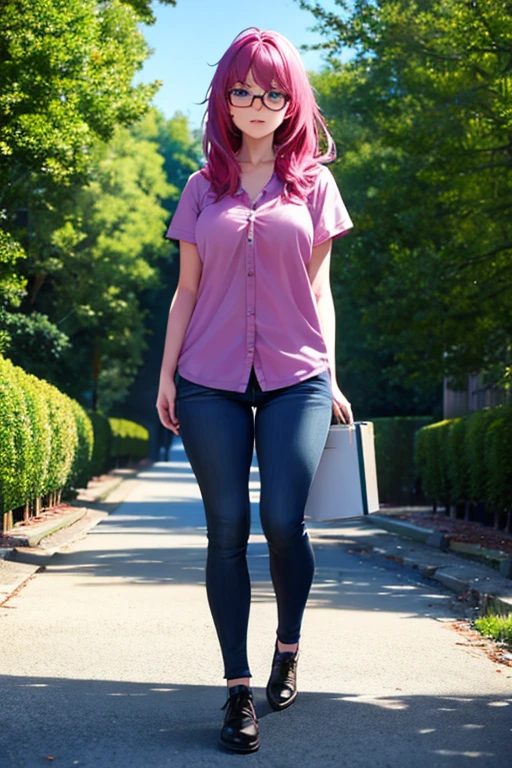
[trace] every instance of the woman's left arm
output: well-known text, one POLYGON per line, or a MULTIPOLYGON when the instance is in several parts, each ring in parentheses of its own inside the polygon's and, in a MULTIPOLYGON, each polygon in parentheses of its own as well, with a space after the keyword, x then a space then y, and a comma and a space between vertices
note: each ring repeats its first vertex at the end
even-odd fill
POLYGON ((312 256, 307 269, 313 292, 315 296, 322 332, 327 349, 333 397, 333 410, 335 415, 346 423, 353 423, 353 417, 350 403, 340 390, 337 383, 335 355, 335 331, 336 323, 334 303, 330 283, 330 265, 332 245, 332 238, 312 248, 312 256))

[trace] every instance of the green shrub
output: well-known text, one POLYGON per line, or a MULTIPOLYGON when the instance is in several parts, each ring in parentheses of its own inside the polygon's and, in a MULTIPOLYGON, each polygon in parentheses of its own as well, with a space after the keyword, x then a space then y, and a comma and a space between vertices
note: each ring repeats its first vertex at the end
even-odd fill
POLYGON ((91 462, 93 451, 94 436, 93 427, 90 419, 78 402, 71 400, 71 408, 73 412, 77 429, 78 443, 75 453, 69 477, 65 486, 72 488, 81 488, 86 486, 91 476, 91 462))
POLYGON ((149 451, 149 433, 144 427, 132 421, 123 419, 113 418, 109 418, 110 425, 112 430, 111 456, 117 458, 129 458, 138 459, 146 457, 149 451))
POLYGON ((414 438, 416 431, 433 420, 429 417, 392 417, 370 419, 374 426, 377 475, 379 502, 398 505, 405 504, 418 503, 419 499, 416 492, 416 485, 417 473, 414 461, 414 438))
POLYGON ((492 409, 494 417, 485 434, 485 467, 487 476, 486 495, 491 508, 496 511, 507 513, 512 510, 512 406, 502 405, 492 409))
POLYGON ((23 493, 26 502, 41 496, 46 491, 50 464, 52 453, 52 435, 49 420, 49 408, 47 400, 47 394, 39 379, 31 374, 27 374, 20 368, 14 365, 14 369, 20 388, 24 394, 29 422, 30 440, 25 452, 23 471, 26 481, 23 493))
POLYGON ((41 386, 46 395, 49 411, 49 417, 52 437, 51 460, 49 465, 46 492, 57 491, 65 486, 71 471, 75 454, 78 448, 78 432, 73 411, 71 405, 71 399, 45 380, 41 380, 41 386))
POLYGON ((47 494, 86 486, 90 477, 109 469, 112 457, 139 458, 147 456, 149 447, 149 434, 145 428, 131 421, 120 419, 109 419, 99 414, 88 413, 75 401, 44 380, 27 373, 0 354, 0 514, 7 514, 5 523, 12 525, 12 511, 30 504, 35 500, 47 494))
POLYGON ((110 424, 109 419, 100 413, 93 411, 86 411, 93 427, 94 437, 94 442, 91 463, 91 477, 99 476, 110 469, 111 444, 112 440, 112 430, 110 424))
POLYGON ((416 433, 415 444, 415 457, 417 470, 422 482, 422 486, 426 496, 430 498, 433 503, 448 506, 453 496, 448 470, 449 436, 453 420, 447 419, 422 428, 416 433))
POLYGON ((26 458, 30 450, 30 443, 31 433, 26 399, 12 363, 0 355, 0 501, 2 513, 26 503, 27 499, 26 495, 28 483, 25 471, 26 463, 26 458))
POLYGON ((500 526, 500 521, 507 515, 506 526, 510 527, 512 519, 512 405, 500 405, 493 408, 485 409, 460 418, 442 421, 419 430, 415 442, 415 454, 417 466, 425 491, 435 504, 440 503, 446 504, 464 502, 482 503, 483 507, 477 513, 485 523, 490 519, 486 511, 492 511, 495 525, 500 526))
POLYGON ((476 627, 481 634, 492 638, 497 641, 505 642, 512 647, 512 614, 507 615, 490 615, 475 619, 474 623, 476 627))
POLYGON ((495 418, 495 408, 487 408, 473 413, 468 417, 468 427, 466 437, 467 452, 469 468, 469 488, 468 492, 470 500, 475 502, 484 501, 487 496, 487 465, 485 449, 485 435, 488 428, 495 418))
POLYGON ((446 447, 446 462, 450 492, 450 502, 455 503, 465 501, 469 499, 469 484, 470 476, 469 457, 467 447, 467 432, 469 424, 469 417, 461 417, 453 420, 448 435, 448 443, 446 447))
POLYGON ((4 514, 23 506, 29 505, 43 495, 61 490, 73 479, 72 472, 73 467, 84 479, 87 474, 92 435, 91 427, 87 425, 85 413, 77 403, 47 382, 27 373, 0 355, 0 513, 4 514))

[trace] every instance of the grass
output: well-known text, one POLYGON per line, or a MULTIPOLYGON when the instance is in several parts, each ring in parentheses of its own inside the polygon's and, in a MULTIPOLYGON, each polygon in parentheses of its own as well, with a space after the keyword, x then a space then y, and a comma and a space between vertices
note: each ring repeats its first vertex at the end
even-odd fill
POLYGON ((512 647, 512 614, 507 615, 491 615, 480 617, 474 621, 475 626, 480 633, 485 636, 489 636, 495 640, 505 642, 512 647))

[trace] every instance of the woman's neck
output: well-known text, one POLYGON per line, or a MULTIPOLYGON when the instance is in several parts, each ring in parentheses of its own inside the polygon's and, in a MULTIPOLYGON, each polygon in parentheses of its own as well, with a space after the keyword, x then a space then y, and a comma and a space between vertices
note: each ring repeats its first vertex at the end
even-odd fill
POLYGON ((256 167, 265 164, 274 163, 275 158, 275 154, 273 146, 273 134, 259 139, 255 139, 243 133, 242 145, 237 155, 239 161, 256 167))

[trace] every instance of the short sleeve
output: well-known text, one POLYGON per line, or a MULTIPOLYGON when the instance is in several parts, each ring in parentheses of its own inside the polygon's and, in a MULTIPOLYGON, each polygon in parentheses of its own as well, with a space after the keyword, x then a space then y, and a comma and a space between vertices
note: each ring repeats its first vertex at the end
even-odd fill
POLYGON ((166 239, 177 240, 183 240, 191 243, 196 244, 195 226, 200 210, 199 206, 198 181, 199 170, 190 175, 182 192, 176 209, 172 217, 171 222, 165 235, 166 239))
POLYGON ((327 167, 323 166, 319 173, 313 190, 311 194, 310 211, 313 222, 314 230, 313 246, 317 246, 327 239, 341 237, 354 227, 344 203, 333 175, 327 167))

